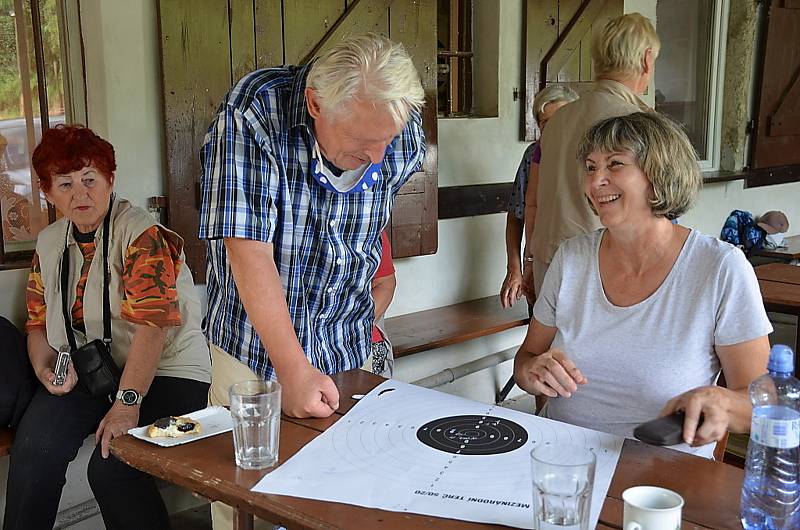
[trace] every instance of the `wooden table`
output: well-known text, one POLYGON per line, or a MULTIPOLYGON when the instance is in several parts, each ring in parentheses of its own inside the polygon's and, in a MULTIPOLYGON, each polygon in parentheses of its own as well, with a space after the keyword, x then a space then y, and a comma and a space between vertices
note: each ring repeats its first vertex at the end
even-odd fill
POLYGON ((798 350, 800 350, 800 266, 795 266, 782 263, 772 263, 766 265, 762 265, 755 268, 756 275, 758 279, 764 304, 767 311, 789 314, 798 317, 795 341, 795 373, 798 374, 798 350))
MULTIPOLYGON (((255 493, 250 490, 267 471, 248 471, 237 468, 234 463, 232 436, 227 433, 180 446, 164 448, 127 436, 114 439, 111 444, 112 453, 129 464, 150 474, 191 490, 207 498, 224 502, 235 508, 237 529, 252 528, 252 515, 292 529, 377 528, 387 529, 434 528, 445 530, 492 528, 488 525, 412 514, 391 512, 342 504, 275 495, 255 493)), ((597 527, 604 530, 621 528, 623 507, 622 490, 635 485, 657 485, 677 491, 685 498, 682 529, 741 528, 738 512, 743 471, 735 467, 667 449, 653 447, 631 440, 626 440, 597 527)), ((356 403, 349 396, 366 393, 384 379, 360 370, 353 370, 333 377, 342 396, 339 410, 331 418, 302 420, 283 418, 281 424, 280 461, 284 462, 306 444, 334 423, 356 403)))
POLYGON ((754 252, 755 255, 770 257, 788 261, 794 259, 800 259, 800 235, 786 237, 785 240, 786 248, 772 249, 760 249, 754 252))

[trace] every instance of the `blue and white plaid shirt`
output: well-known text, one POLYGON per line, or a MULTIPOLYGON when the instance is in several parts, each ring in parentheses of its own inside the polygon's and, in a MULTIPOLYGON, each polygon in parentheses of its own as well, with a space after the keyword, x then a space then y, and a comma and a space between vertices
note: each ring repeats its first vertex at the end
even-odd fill
POLYGON ((411 174, 419 168, 426 152, 419 113, 413 113, 406 127, 387 150, 379 181, 367 191, 345 195, 325 190, 311 175, 312 149, 314 145, 313 122, 307 111, 304 90, 308 66, 257 70, 244 77, 227 95, 208 131, 201 152, 203 169, 199 237, 208 240, 208 310, 203 330, 210 341, 244 363, 266 380, 276 377, 265 350, 244 309, 231 272, 222 238, 241 238, 273 243, 275 260, 297 337, 312 365, 327 375, 362 366, 369 354, 374 310, 370 285, 381 256, 380 234, 388 220, 395 196, 411 174))

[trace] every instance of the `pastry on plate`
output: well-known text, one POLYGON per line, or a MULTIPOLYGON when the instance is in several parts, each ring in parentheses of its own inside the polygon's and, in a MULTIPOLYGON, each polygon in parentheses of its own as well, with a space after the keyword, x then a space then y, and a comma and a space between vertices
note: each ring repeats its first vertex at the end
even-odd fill
POLYGON ((157 420, 147 428, 147 435, 152 438, 159 437, 170 437, 175 438, 193 434, 201 433, 201 426, 199 422, 188 417, 176 416, 168 416, 157 420))

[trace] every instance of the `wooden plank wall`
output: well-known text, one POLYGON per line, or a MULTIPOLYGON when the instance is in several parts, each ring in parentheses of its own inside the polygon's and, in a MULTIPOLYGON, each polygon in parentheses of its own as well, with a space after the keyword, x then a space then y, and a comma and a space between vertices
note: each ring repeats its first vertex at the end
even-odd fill
POLYGON ((422 171, 413 175, 396 199, 392 214, 391 237, 394 257, 404 257, 436 253, 438 245, 438 134, 437 107, 437 61, 436 0, 419 0, 414 3, 395 0, 390 8, 391 38, 403 43, 411 56, 420 75, 426 99, 423 115, 423 124, 426 137, 427 149, 422 171))
POLYGON ((163 94, 168 180, 168 224, 185 238, 187 261, 197 281, 203 281, 205 273, 205 243, 197 239, 200 167, 199 152, 206 131, 223 97, 232 84, 252 70, 286 64, 300 64, 312 54, 351 33, 371 31, 384 34, 404 44, 414 59, 426 93, 424 124, 428 148, 423 170, 413 176, 397 197, 392 219, 391 234, 395 258, 435 253, 437 248, 437 185, 436 60, 436 0, 418 0, 414 2, 383 0, 320 0, 299 2, 282 0, 158 0, 161 41, 163 94))
POLYGON ((185 239, 185 253, 196 282, 203 282, 205 277, 205 243, 197 238, 198 222, 200 163, 199 149, 212 117, 231 83, 231 52, 227 3, 216 0, 195 0, 191 2, 160 0, 159 6, 162 58, 163 102, 166 142, 166 160, 168 175, 168 221, 171 227, 185 239))

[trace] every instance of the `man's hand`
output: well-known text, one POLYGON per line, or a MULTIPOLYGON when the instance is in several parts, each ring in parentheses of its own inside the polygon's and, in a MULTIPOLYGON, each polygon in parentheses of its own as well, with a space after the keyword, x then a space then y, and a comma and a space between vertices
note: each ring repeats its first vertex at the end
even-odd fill
POLYGON ((328 376, 323 374, 304 359, 285 373, 278 373, 278 379, 282 387, 282 410, 289 416, 300 418, 314 417, 325 418, 331 415, 339 407, 339 393, 332 379, 328 376))
POLYGON ((126 434, 128 430, 137 426, 139 419, 139 406, 135 405, 131 406, 125 405, 118 401, 116 401, 102 420, 99 425, 95 435, 96 444, 101 444, 101 454, 103 458, 108 458, 109 454, 109 443, 112 439, 126 434))
POLYGON ((70 359, 67 368, 66 379, 62 385, 54 385, 55 376, 52 366, 42 366, 34 371, 35 375, 46 389, 50 393, 57 396, 61 396, 70 392, 75 386, 78 380, 74 367, 70 359))

